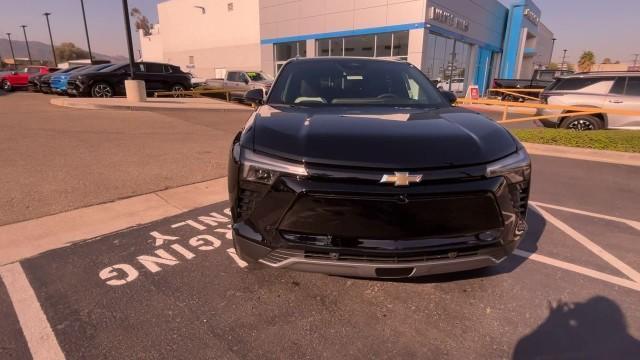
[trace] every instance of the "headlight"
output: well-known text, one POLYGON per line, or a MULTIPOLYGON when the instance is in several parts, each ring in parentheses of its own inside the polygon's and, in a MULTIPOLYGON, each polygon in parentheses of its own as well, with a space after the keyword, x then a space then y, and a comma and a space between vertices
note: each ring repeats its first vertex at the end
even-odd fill
POLYGON ((302 176, 306 176, 308 174, 303 164, 298 164, 258 154, 249 150, 243 149, 241 160, 242 169, 241 171, 243 180, 258 182, 271 185, 281 174, 288 174, 302 176))
POLYGON ((529 156, 524 148, 511 155, 488 165, 486 171, 486 176, 489 177, 504 176, 508 178, 511 183, 517 183, 529 179, 531 170, 531 164, 529 156))

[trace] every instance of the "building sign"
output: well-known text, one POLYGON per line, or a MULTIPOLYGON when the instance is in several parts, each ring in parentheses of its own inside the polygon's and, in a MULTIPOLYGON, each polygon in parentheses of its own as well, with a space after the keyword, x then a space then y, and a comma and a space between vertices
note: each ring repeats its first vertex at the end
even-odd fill
POLYGON ((540 23, 540 15, 530 8, 526 8, 524 12, 524 16, 534 24, 537 25, 540 23))
POLYGON ((469 20, 461 17, 449 11, 432 5, 429 9, 429 19, 433 20, 440 23, 453 27, 463 32, 468 32, 469 30, 470 24, 469 20))

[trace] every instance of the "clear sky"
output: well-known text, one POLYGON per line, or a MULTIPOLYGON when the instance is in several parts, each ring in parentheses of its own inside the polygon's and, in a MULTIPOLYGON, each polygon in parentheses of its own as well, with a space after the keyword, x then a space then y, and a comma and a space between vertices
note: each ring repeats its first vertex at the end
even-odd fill
MULTIPOLYGON (((633 53, 640 53, 640 0, 534 0, 542 10, 542 20, 555 34, 557 40, 554 60, 559 61, 562 49, 568 49, 568 60, 575 63, 583 50, 593 50, 600 62, 605 56, 624 62, 631 61, 633 53)), ((41 14, 46 11, 54 13, 50 18, 55 43, 71 41, 86 49, 86 43, 80 9, 80 0, 0 0, 0 36, 5 37, 4 33, 13 32, 16 39, 22 39, 21 29, 17 26, 22 24, 29 25, 28 34, 30 39, 48 42, 48 37, 45 20, 41 14)), ((126 47, 121 0, 84 0, 93 51, 113 55, 126 55, 126 47)), ((162 0, 129 0, 130 7, 138 7, 153 22, 157 22, 156 4, 162 0)), ((512 0, 499 0, 506 4, 510 4, 512 0)), ((138 49, 136 35, 134 49, 138 49)))

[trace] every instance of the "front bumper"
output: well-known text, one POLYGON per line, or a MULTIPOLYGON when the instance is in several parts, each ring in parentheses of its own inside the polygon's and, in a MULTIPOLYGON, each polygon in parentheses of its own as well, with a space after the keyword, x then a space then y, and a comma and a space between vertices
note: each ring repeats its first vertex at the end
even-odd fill
POLYGON ((511 185, 504 177, 488 178, 473 176, 475 169, 464 169, 467 179, 444 180, 452 173, 427 172, 423 183, 403 188, 379 184, 375 182, 281 177, 271 186, 239 181, 237 191, 231 193, 234 244, 240 257, 246 260, 259 262, 270 267, 357 277, 399 278, 469 270, 498 264, 513 251, 522 237, 526 226, 525 220, 530 181, 511 185))
POLYGON ((474 254, 461 254, 450 252, 447 257, 431 258, 427 257, 408 259, 404 261, 378 260, 334 259, 310 256, 302 250, 282 249, 272 249, 254 242, 234 232, 234 242, 237 252, 242 258, 256 260, 263 264, 273 268, 286 269, 297 271, 321 273, 332 275, 371 278, 407 278, 471 270, 497 265, 505 259, 517 246, 518 241, 513 242, 507 246, 487 249, 474 254))
POLYGON ((541 109, 537 109, 536 116, 550 116, 549 118, 539 119, 543 126, 547 128, 558 128, 560 123, 561 115, 561 111, 557 110, 541 109))

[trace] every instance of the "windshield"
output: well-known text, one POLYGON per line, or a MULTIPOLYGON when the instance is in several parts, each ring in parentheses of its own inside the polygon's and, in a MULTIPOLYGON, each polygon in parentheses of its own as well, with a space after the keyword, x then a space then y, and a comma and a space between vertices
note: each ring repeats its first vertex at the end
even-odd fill
POLYGON ((273 78, 269 75, 264 73, 258 72, 246 72, 246 74, 250 79, 252 81, 266 81, 273 80, 273 78))
POLYGON ((293 61, 284 66, 269 96, 267 103, 272 104, 311 106, 344 106, 367 105, 398 107, 440 107, 449 106, 443 97, 422 72, 405 62, 385 61, 366 59, 343 59, 301 60, 293 61))
POLYGON ((126 64, 113 64, 99 71, 100 72, 110 72, 118 69, 124 66, 126 64))

